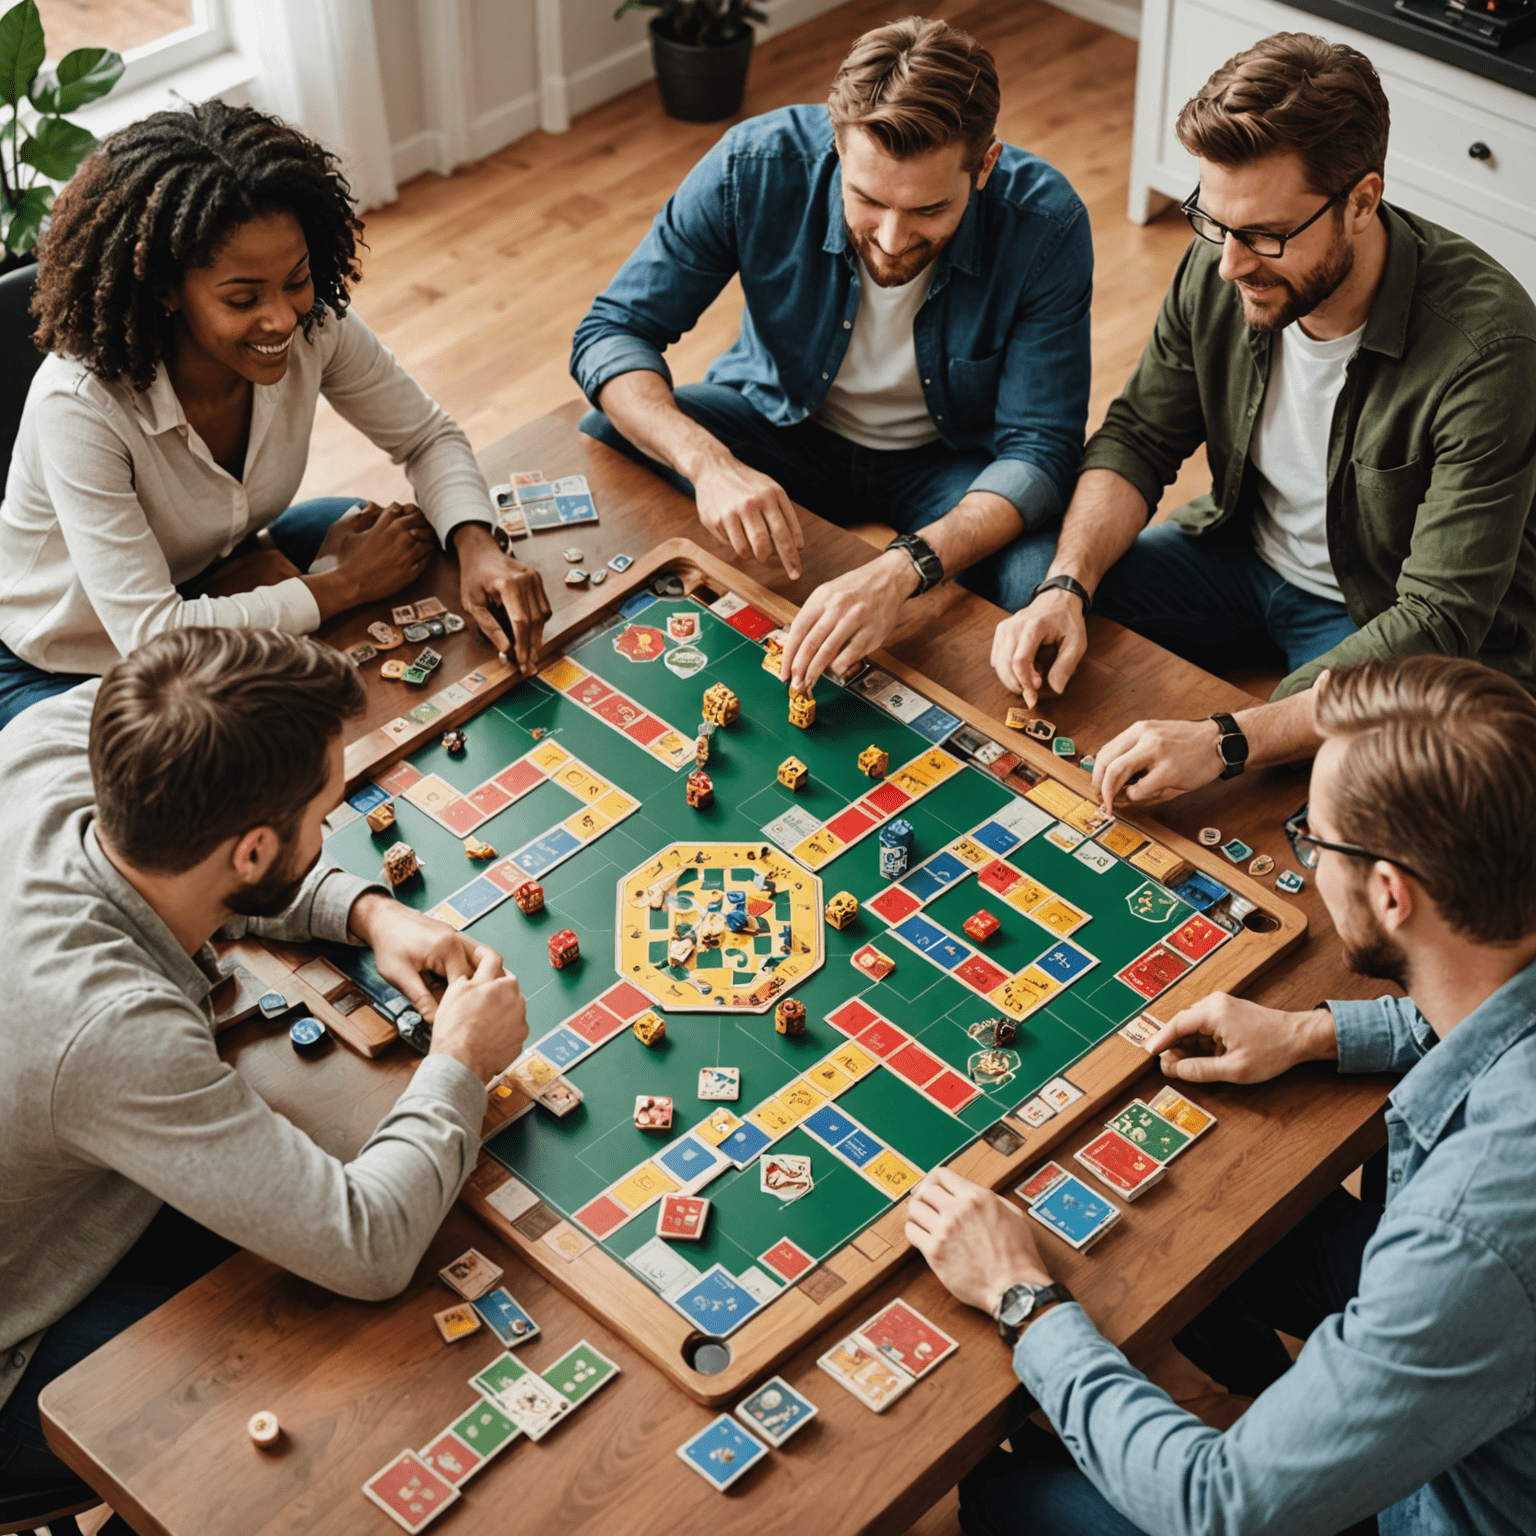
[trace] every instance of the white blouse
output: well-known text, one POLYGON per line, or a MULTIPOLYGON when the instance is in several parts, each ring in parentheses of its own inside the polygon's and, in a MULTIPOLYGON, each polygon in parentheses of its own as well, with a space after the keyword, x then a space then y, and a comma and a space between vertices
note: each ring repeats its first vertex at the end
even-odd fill
POLYGON ((175 589, 277 518, 292 502, 305 470, 317 399, 323 393, 340 415, 405 468, 419 504, 442 541, 463 521, 490 522, 489 490, 466 437, 354 312, 342 320, 330 314, 308 339, 296 332, 288 369, 277 384, 256 385, 243 480, 221 468, 186 418, 163 365, 144 394, 125 381, 101 382, 69 356, 46 357, 30 388, 0 509, 0 640, 17 655, 46 671, 98 673, 154 635, 179 625, 265 626, 302 634, 318 626, 321 614, 306 584, 296 577, 235 596, 183 599, 175 589))

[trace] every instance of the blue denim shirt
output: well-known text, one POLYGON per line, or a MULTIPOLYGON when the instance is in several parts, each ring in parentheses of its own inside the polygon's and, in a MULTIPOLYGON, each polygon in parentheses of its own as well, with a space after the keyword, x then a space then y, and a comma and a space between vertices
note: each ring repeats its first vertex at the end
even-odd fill
MULTIPOLYGON (((672 381, 663 356, 739 271, 745 300, 740 332, 732 346, 709 366, 707 381, 738 388, 759 413, 778 426, 799 424, 820 407, 843 361, 859 306, 859 276, 842 209, 840 164, 825 106, 792 106, 734 125, 689 174, 575 332, 571 372, 591 403, 616 374, 647 369, 672 381)), ((1091 234, 1087 212, 1063 175, 1033 155, 1006 145, 984 189, 972 195, 955 235, 938 258, 928 293, 913 325, 916 356, 930 414, 945 444, 994 455, 970 489, 995 492, 1010 500, 1032 530, 1055 517, 1067 503, 1082 451, 1090 377, 1091 234)))
POLYGON ((1536 1531, 1536 967, 1519 973, 1439 1042, 1409 1001, 1332 1002, 1342 1072, 1408 1071, 1391 1094, 1387 1115, 1389 1175, 1386 1211, 1365 1252, 1358 1295, 1316 1329, 1291 1369, 1224 1434, 1205 1426, 1129 1365, 1074 1304, 1055 1307, 1023 1335, 1014 1356, 1015 1371, 1044 1408, 1080 1467, 1126 1518, 1157 1535, 1333 1532, 1378 1511, 1381 1536, 1527 1536, 1536 1531))

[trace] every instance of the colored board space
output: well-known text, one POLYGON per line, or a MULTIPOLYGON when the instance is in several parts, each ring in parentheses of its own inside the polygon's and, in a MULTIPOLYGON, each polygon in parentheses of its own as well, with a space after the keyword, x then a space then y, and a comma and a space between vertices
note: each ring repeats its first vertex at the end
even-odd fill
POLYGON ((400 838, 417 849, 422 872, 396 894, 499 948, 527 994, 531 1043, 581 1091, 581 1105, 560 1119, 538 1104, 491 1139, 490 1154, 708 1332, 730 1333, 802 1269, 842 1248, 911 1186, 1130 1018, 1228 936, 1100 844, 1093 809, 1052 780, 1030 797, 942 743, 959 721, 905 692, 818 683, 815 725, 790 725, 785 685, 764 666, 766 618, 755 609, 640 597, 467 722, 462 754, 431 744, 379 776, 396 803, 397 825, 381 835, 344 816, 327 849, 348 869, 377 875, 383 848, 400 838), (754 868, 815 869, 826 898, 845 890, 861 903, 854 922, 837 930, 812 911, 821 962, 781 991, 805 1006, 803 1035, 776 1033, 773 1012, 744 1012, 770 947, 732 938, 716 952, 738 981, 689 998, 687 1013, 666 1008, 664 950, 674 917, 636 904, 634 888, 665 850, 725 846, 745 852, 692 882, 680 903, 695 918, 706 883, 750 885, 754 868), (685 1186, 698 1166, 714 1174, 696 1190, 713 1203, 702 1240, 671 1245, 663 1273, 653 1263, 659 1195, 685 1186), (708 765, 714 801, 697 810, 683 796, 705 688, 720 682, 738 697, 741 717, 713 734, 708 765), (1010 1070, 993 1080, 973 1080, 977 1025, 1004 1012, 1018 1020, 1010 1070), (761 1152, 810 1160, 813 1188, 788 1203, 759 1186, 761 1152), (914 829, 912 868, 896 883, 880 876, 876 830, 898 812, 914 829), (740 1099, 724 1105, 697 1098, 701 1068, 739 1068, 740 1099), (674 1119, 665 1131, 635 1127, 636 1095, 670 1096, 674 1119), (542 880, 547 905, 531 917, 505 898, 522 871, 542 880), (579 935, 581 960, 552 970, 545 941, 563 927, 579 935), (627 1025, 648 1004, 666 1018, 665 1041, 645 1047, 627 1025), (896 967, 875 984, 850 959, 872 942, 896 967), (889 777, 877 783, 858 767, 859 753, 873 745, 889 756, 889 777), (809 771, 798 792, 778 782, 777 766, 792 753, 809 771), (469 825, 497 854, 484 869, 464 857, 469 825), (985 939, 967 937, 966 922, 982 910, 999 921, 985 939), (714 1312, 689 1311, 699 1287, 715 1296, 714 1312))

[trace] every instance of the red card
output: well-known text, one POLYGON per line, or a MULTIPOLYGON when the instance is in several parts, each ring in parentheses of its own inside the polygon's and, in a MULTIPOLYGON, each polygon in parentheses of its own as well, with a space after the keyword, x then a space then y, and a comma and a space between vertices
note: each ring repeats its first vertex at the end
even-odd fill
POLYGON ((613 691, 610 686, 593 676, 589 676, 581 683, 569 691, 569 696, 588 709, 593 709, 599 701, 613 691))
POLYGON ((755 641, 778 627, 777 621, 754 606, 748 604, 725 620, 729 625, 755 641))
POLYGON ((645 713, 639 706, 620 694, 612 691, 594 707, 594 714, 621 728, 625 728, 641 718, 645 713))
POLYGON ((453 800, 438 813, 440 821, 461 836, 466 835, 482 824, 487 818, 486 814, 468 800, 461 797, 453 800))
POLYGON ((887 1058, 886 1065, 919 1088, 930 1082, 944 1069, 942 1062, 913 1042, 910 1042, 887 1058))
POLYGON ((974 955, 957 969, 955 974, 981 993, 989 994, 1008 979, 1007 973, 980 956, 974 955))
POLYGON ((840 1005, 826 1016, 837 1029, 854 1038, 881 1017, 859 999, 853 998, 840 1005))
POLYGON ((1077 1160, 1110 1186, 1128 1194, 1139 1191, 1163 1172, 1163 1168, 1145 1151, 1115 1130, 1106 1130, 1093 1142, 1076 1154, 1077 1160))
POLYGON ((909 892, 897 886, 891 886, 868 902, 866 908, 890 925, 895 925, 920 908, 921 902, 909 892))
POLYGON ((915 1377, 921 1377, 958 1348, 957 1342, 901 1300, 897 1300, 875 1316, 859 1330, 861 1336, 878 1354, 899 1364, 915 1377))
POLYGON ((911 795, 900 786, 887 780, 864 797, 863 804, 872 806, 884 816, 892 815, 911 800, 911 795))
POLYGON ((827 829, 845 842, 851 842, 866 832, 873 823, 874 819, 855 806, 850 806, 827 824, 827 829))
POLYGON ((630 1022, 637 1016, 653 1006, 651 999, 629 982, 620 982, 601 995, 598 1000, 601 1004, 623 1021, 630 1022))
POLYGON ((500 888, 510 893, 529 878, 525 872, 509 860, 502 860, 487 867, 484 871, 485 876, 500 888))
POLYGON ((1118 978, 1148 999, 1156 997, 1185 973, 1187 966, 1181 958, 1160 944, 1156 944, 1117 974, 1118 978))
POLYGON ((1069 1176, 1067 1171, 1054 1162, 1047 1162, 1014 1191, 1027 1204, 1031 1204, 1043 1196, 1069 1176))
POLYGON ((485 1459, 482 1455, 450 1429, 443 1432, 420 1453, 427 1463, 456 1486, 463 1483, 485 1459))
POLYGON ((923 1089, 924 1093, 952 1112, 957 1112, 979 1095, 981 1090, 968 1079, 951 1070, 947 1070, 923 1089))
POLYGON ((1165 941, 1168 946, 1180 952, 1193 962, 1198 961, 1219 946, 1228 936, 1224 930, 1201 915, 1195 914, 1168 935, 1165 941))
POLYGON ((711 1203, 707 1198, 669 1194, 662 1196, 657 1223, 657 1236, 679 1240, 696 1240, 702 1237, 711 1203))
POLYGON ((877 982, 895 970, 895 962, 890 957, 879 951, 871 944, 865 944, 851 956, 852 964, 877 982))
POLYGON ((986 770, 999 779, 1005 779, 1021 760, 1017 754, 1006 752, 986 765, 986 770))
POLYGON ((419 1532, 446 1507, 459 1497, 457 1490, 412 1451, 405 1451, 364 1485, 365 1494, 384 1509, 408 1532, 419 1532))
POLYGON ((468 799, 486 815, 490 816, 510 803, 513 797, 506 789, 491 780, 470 792, 468 799))
POLYGON ((514 762, 494 777, 493 782, 505 789, 514 798, 519 797, 544 781, 545 774, 525 757, 514 762))
POLYGON ((759 1262, 789 1282, 794 1281, 812 1267, 815 1262, 810 1254, 806 1252, 786 1237, 782 1239, 759 1257, 759 1262))
POLYGON ((570 1028, 594 1044, 601 1044, 625 1028, 624 1022, 599 1003, 594 1002, 574 1016, 566 1021, 570 1028))
POLYGON ((667 728, 665 723, 650 715, 645 715, 625 728, 625 733, 643 745, 650 743, 665 732, 667 728))
POLYGON ((401 761, 375 781, 392 794, 401 794, 424 775, 409 762, 401 761))
POLYGON ((859 1043, 876 1055, 884 1058, 907 1042, 908 1036, 884 1019, 878 1019, 875 1023, 858 1036, 859 1043))
POLYGON ((607 1195, 601 1195, 573 1215, 574 1219, 596 1238, 604 1238, 624 1223, 632 1214, 607 1195))
POLYGON ((1005 894, 1020 882, 1022 875, 1014 867, 1001 860, 994 860, 978 871, 977 878, 982 885, 999 894, 1005 894))

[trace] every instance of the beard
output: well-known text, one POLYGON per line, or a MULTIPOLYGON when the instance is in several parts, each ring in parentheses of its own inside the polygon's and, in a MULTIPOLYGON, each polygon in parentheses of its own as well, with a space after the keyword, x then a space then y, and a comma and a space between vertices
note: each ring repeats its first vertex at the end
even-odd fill
POLYGON ((1409 960, 1403 949, 1379 924, 1373 913, 1366 909, 1361 929, 1345 933, 1341 928, 1339 932, 1346 966, 1355 974, 1392 983, 1409 993, 1409 960))
POLYGON ((1341 228, 1340 236, 1323 259, 1309 274, 1293 283, 1267 269, 1251 275, 1259 282, 1236 281, 1245 321, 1251 331, 1276 332, 1311 313, 1331 296, 1351 274, 1354 260, 1353 245, 1344 238, 1341 228), (1252 288, 1259 288, 1267 302, 1263 306, 1255 305, 1252 288))
POLYGON ((872 281, 881 288, 895 288, 909 283, 937 258, 952 236, 937 242, 921 240, 897 257, 890 257, 879 248, 872 234, 855 232, 848 228, 846 237, 852 243, 872 281))
POLYGON ((275 917, 286 910, 294 901, 320 856, 318 852, 300 868, 298 857, 289 858, 276 865, 256 884, 244 887, 226 896, 223 903, 230 912, 241 916, 265 918, 275 917))

